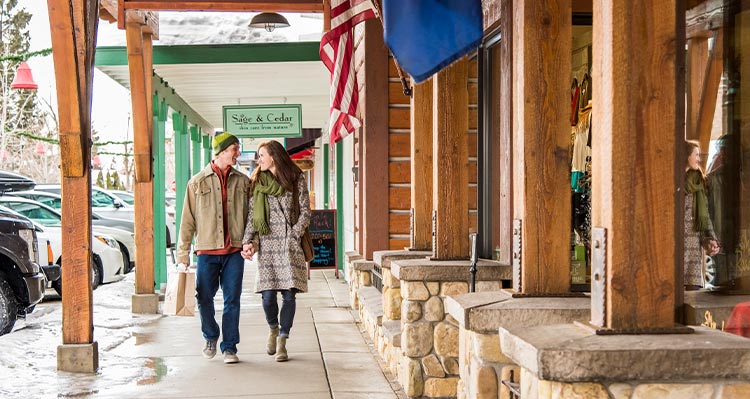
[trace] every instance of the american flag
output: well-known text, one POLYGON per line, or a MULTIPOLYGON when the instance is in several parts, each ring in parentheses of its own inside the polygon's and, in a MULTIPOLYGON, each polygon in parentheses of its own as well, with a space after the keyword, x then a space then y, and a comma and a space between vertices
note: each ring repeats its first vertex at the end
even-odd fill
POLYGON ((332 0, 330 13, 331 21, 331 30, 322 37, 320 47, 320 58, 331 74, 329 136, 332 145, 341 140, 361 126, 361 122, 355 117, 358 103, 358 93, 353 48, 353 27, 360 22, 377 16, 377 11, 370 0, 332 0))

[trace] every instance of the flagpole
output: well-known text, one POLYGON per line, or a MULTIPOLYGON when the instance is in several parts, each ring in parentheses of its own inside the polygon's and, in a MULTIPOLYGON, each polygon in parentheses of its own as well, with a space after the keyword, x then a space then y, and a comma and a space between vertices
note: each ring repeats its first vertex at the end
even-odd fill
MULTIPOLYGON (((404 96, 412 97, 413 91, 412 87, 408 83, 406 78, 398 62, 395 58, 389 48, 389 52, 394 63, 397 72, 401 81, 404 96)), ((381 10, 379 8, 377 0, 372 0, 372 4, 376 11, 376 15, 384 29, 384 23, 381 10)))

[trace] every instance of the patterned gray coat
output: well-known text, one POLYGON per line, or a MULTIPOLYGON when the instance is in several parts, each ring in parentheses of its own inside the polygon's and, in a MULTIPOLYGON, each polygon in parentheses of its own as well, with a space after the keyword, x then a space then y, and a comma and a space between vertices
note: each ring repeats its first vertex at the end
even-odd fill
POLYGON ((697 286, 703 287, 705 284, 704 278, 705 266, 705 255, 703 245, 707 240, 717 240, 710 217, 708 220, 708 230, 701 232, 695 231, 694 226, 694 194, 687 192, 685 196, 684 213, 684 285, 697 286))
POLYGON ((253 197, 249 202, 249 215, 244 234, 243 245, 252 242, 257 253, 258 267, 255 283, 255 293, 267 290, 284 290, 295 288, 301 292, 307 292, 307 268, 300 242, 300 238, 309 224, 310 220, 310 208, 309 193, 303 173, 298 178, 299 203, 300 215, 296 224, 292 225, 290 221, 292 210, 292 201, 293 193, 288 191, 278 197, 267 195, 269 206, 269 222, 270 232, 267 236, 257 234, 252 224, 253 206, 253 197))

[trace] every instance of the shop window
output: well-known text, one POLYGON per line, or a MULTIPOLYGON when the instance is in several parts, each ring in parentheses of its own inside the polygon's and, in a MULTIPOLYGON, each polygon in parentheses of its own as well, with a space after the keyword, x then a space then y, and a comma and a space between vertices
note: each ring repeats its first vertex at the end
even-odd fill
POLYGON ((708 3, 686 11, 687 53, 685 146, 681 156, 685 159, 684 202, 680 204, 684 219, 682 266, 681 280, 686 292, 684 298, 687 305, 699 300, 722 304, 705 315, 705 325, 750 338, 750 303, 745 296, 734 296, 730 294, 750 294, 750 100, 750 2, 746 1, 719 2, 713 9, 708 3), (712 12, 713 23, 709 25, 696 22, 712 12))
POLYGON ((482 258, 491 259, 510 264, 511 258, 512 195, 512 104, 510 98, 512 87, 510 87, 511 64, 504 57, 504 43, 501 34, 497 31, 486 36, 478 52, 478 62, 479 72, 477 156, 477 204, 478 255, 482 258))
POLYGON ((595 129, 591 123, 593 105, 592 98, 592 87, 594 83, 591 75, 592 59, 592 19, 590 14, 573 14, 570 101, 570 140, 569 144, 571 212, 571 287, 573 291, 590 291, 591 257, 591 183, 592 179, 591 170, 592 161, 591 154, 591 144, 595 139, 595 129))

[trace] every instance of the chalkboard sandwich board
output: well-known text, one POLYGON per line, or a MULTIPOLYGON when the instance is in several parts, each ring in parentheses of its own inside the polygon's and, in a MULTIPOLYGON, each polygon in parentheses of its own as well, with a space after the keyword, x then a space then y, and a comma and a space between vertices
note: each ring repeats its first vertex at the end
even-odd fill
POLYGON ((312 210, 309 230, 313 244, 315 254, 313 259, 309 264, 311 269, 318 269, 337 268, 337 235, 336 210, 312 210))

